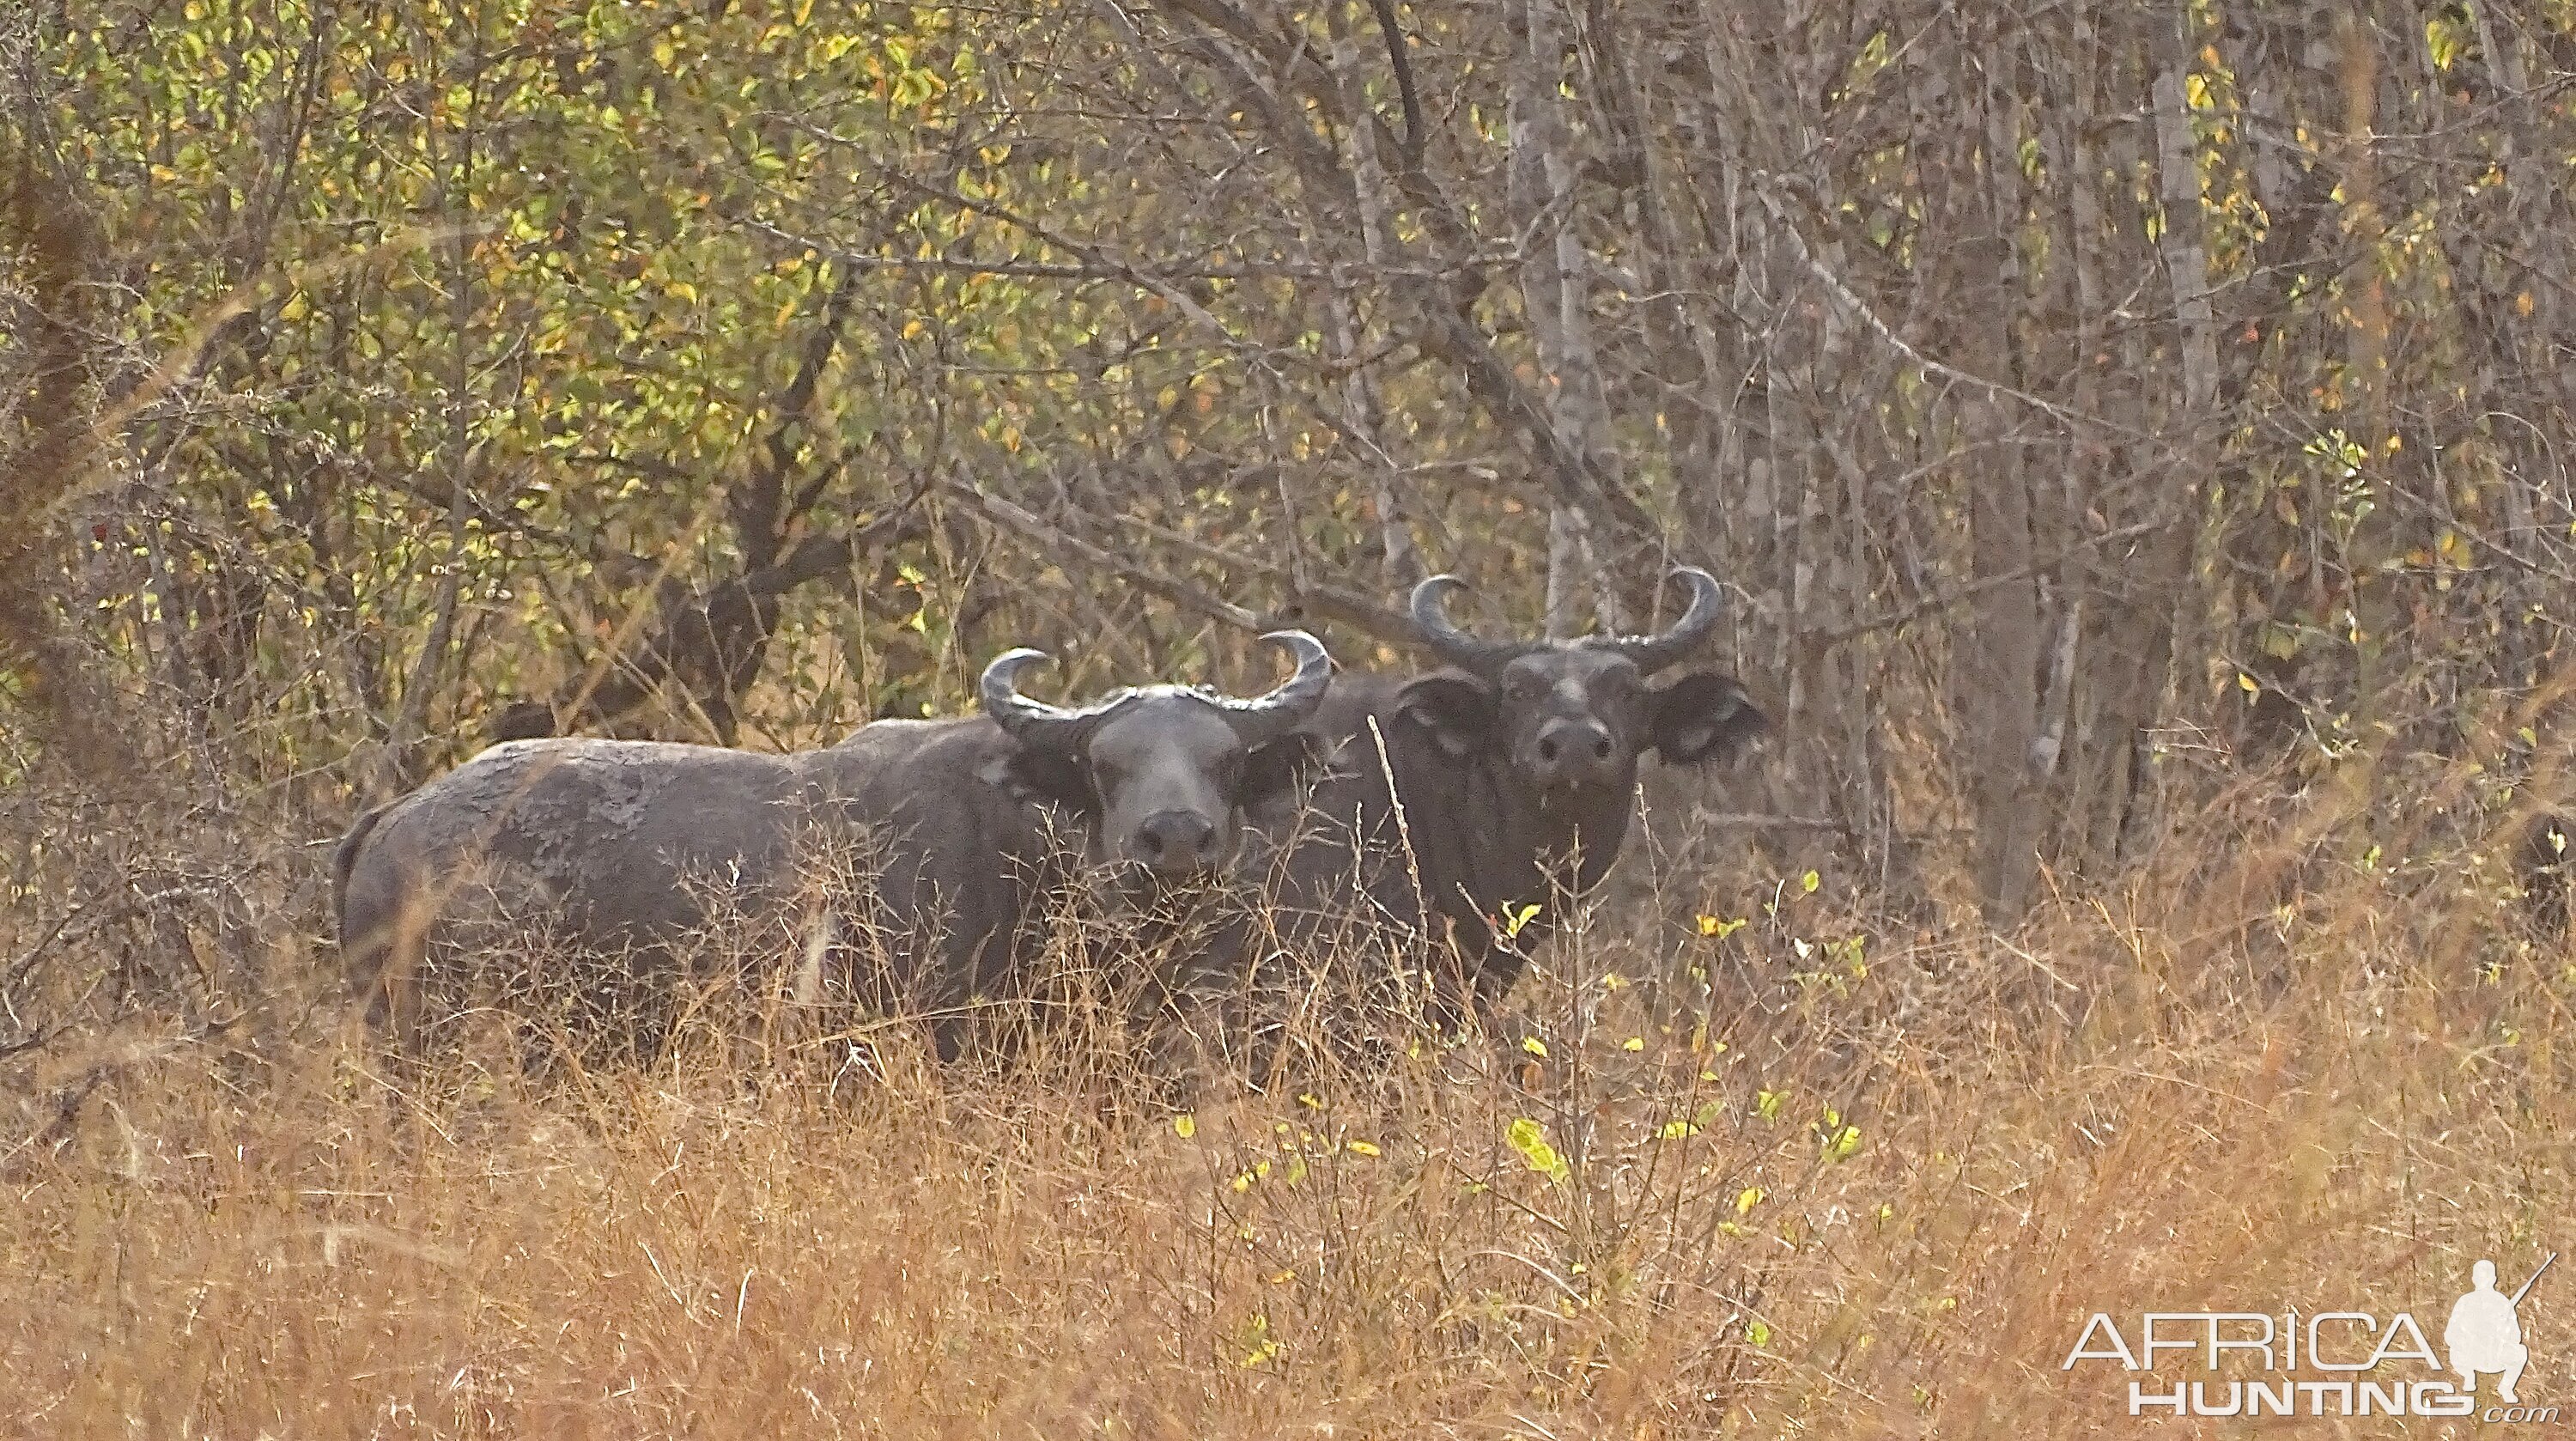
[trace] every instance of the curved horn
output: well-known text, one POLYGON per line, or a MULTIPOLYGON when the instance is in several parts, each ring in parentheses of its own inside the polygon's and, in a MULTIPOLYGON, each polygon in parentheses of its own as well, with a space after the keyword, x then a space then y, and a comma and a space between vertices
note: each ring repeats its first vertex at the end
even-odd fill
POLYGON ((1223 702, 1240 738, 1255 746, 1286 734, 1310 717, 1324 697, 1333 669, 1328 650, 1311 634, 1298 628, 1264 633, 1259 639, 1288 651, 1298 662, 1294 676, 1260 697, 1223 702))
POLYGON ((1447 597, 1451 592, 1471 588, 1460 578, 1449 573, 1424 578, 1412 591, 1409 606, 1410 617, 1422 641, 1445 662, 1472 669, 1481 668, 1504 647, 1477 639, 1458 628, 1447 616, 1447 597))
POLYGON ((1709 638, 1723 609, 1723 596, 1719 581, 1706 570, 1692 566, 1678 566, 1665 578, 1684 580, 1692 589, 1692 598, 1684 614, 1669 627, 1657 634, 1615 638, 1605 643, 1634 661, 1647 674, 1679 661, 1709 638))
POLYGON ((978 685, 984 712, 1014 738, 1028 744, 1040 744, 1082 720, 1080 714, 1022 696, 1016 688, 1015 675, 1031 662, 1053 662, 1048 653, 1030 648, 1017 648, 997 657, 984 669, 978 685))

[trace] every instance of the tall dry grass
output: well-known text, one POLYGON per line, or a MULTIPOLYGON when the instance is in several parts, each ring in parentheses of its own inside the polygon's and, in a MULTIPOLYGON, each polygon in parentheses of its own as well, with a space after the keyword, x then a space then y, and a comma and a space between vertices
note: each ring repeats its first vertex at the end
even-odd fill
MULTIPOLYGON (((1177 1111, 1158 1106, 1115 1035, 1053 1025, 1019 1064, 938 1068, 897 1042, 856 1070, 820 1051, 677 1045, 650 1064, 524 1068, 471 1049, 409 1076, 348 1035, 275 1017, 262 1048, 139 1024, 12 1061, 28 1122, 0 1146, 0 1431, 21 1436, 1539 1436, 2122 1434, 2131 1430, 2117 1373, 2058 1368, 2090 1312, 2334 1306, 2438 1319, 2479 1255, 2517 1276, 2569 1237, 2568 957, 2524 928, 2487 836, 2441 837, 2332 798, 2293 804, 2252 789, 2218 799, 2157 863, 2108 893, 2068 893, 2009 937, 1937 916, 1883 914, 1831 877, 1725 875, 1632 855, 1628 884, 1546 952, 1493 1034, 1258 1093, 1212 1077, 1177 1111)), ((2527 1399, 2576 1402, 2576 1280, 2526 1305, 2527 1399)))

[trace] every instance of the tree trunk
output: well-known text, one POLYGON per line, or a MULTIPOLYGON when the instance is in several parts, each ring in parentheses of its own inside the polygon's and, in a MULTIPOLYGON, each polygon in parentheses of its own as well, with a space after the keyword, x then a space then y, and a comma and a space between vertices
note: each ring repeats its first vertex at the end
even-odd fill
MULTIPOLYGON (((1563 444, 1584 458, 1592 473, 1614 489, 1622 483, 1622 466, 1610 438, 1606 391, 1593 342, 1587 293, 1591 263, 1578 234, 1576 175, 1561 90, 1565 54, 1553 0, 1518 0, 1520 21, 1510 123, 1513 214, 1528 247, 1522 259, 1521 286, 1550 423, 1563 444)), ((1575 629, 1577 598, 1588 592, 1604 626, 1617 626, 1616 606, 1598 564, 1590 520, 1579 502, 1560 497, 1551 510, 1546 595, 1546 633, 1565 636, 1575 629)))

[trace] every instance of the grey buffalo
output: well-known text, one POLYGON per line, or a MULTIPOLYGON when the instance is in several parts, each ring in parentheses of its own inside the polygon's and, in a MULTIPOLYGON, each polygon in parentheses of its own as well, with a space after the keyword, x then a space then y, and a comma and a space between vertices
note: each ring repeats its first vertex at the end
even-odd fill
POLYGON ((451 982, 484 923, 540 921, 585 954, 624 956, 626 975, 668 973, 673 937, 709 920, 708 897, 725 892, 748 913, 784 920, 807 936, 838 935, 845 954, 856 921, 881 960, 863 992, 943 1017, 933 1030, 942 1054, 954 1056, 970 1033, 961 1015, 974 999, 1010 993, 1047 895, 1066 880, 1068 836, 1085 859, 1165 882, 1222 869, 1236 853, 1245 807, 1295 787, 1317 742, 1298 727, 1318 706, 1331 673, 1324 647, 1301 630, 1264 636, 1296 658, 1293 678, 1252 700, 1170 685, 1124 690, 1077 711, 1021 696, 1014 679, 1043 653, 1019 649, 995 659, 981 677, 982 718, 873 722, 826 750, 773 755, 694 745, 574 738, 506 742, 357 822, 334 854, 338 916, 345 959, 374 1019, 410 1040, 418 1023, 423 965, 451 982), (818 837, 864 843, 872 881, 865 915, 815 913, 803 855, 818 837))
POLYGON ((1684 566, 1672 573, 1692 590, 1686 613, 1661 634, 1572 640, 1482 640, 1461 631, 1446 614, 1446 599, 1464 583, 1447 574, 1422 581, 1411 595, 1410 616, 1420 641, 1446 665, 1419 676, 1349 675, 1339 678, 1308 727, 1336 747, 1334 762, 1282 844, 1283 900, 1308 917, 1370 913, 1421 935, 1454 935, 1474 993, 1497 998, 1516 980, 1529 944, 1548 934, 1558 892, 1582 893, 1605 878, 1631 825, 1636 777, 1644 755, 1689 766, 1730 757, 1759 735, 1767 723, 1736 679, 1708 670, 1671 671, 1709 638, 1722 610, 1719 583, 1704 570, 1684 566))

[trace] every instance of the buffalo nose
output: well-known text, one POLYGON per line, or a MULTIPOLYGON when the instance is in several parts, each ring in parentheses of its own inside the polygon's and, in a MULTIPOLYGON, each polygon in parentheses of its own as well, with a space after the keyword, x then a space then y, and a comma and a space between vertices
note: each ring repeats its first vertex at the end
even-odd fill
POLYGON ((1616 748, 1608 730, 1597 722, 1562 719, 1548 722, 1533 740, 1530 755, 1533 770, 1544 780, 1591 780, 1608 774, 1616 748))
POLYGON ((1161 811, 1143 820, 1136 835, 1137 858, 1156 871, 1187 872, 1208 868, 1216 859, 1217 827, 1205 817, 1190 811, 1161 811))

